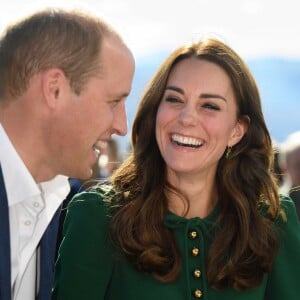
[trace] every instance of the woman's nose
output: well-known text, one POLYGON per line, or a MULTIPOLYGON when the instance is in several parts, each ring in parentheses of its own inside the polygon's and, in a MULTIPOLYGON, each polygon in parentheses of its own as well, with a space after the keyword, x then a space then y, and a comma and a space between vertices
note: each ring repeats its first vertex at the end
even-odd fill
POLYGON ((194 107, 186 105, 183 109, 182 109, 180 113, 179 118, 180 123, 184 126, 193 126, 197 124, 198 118, 196 110, 194 107))

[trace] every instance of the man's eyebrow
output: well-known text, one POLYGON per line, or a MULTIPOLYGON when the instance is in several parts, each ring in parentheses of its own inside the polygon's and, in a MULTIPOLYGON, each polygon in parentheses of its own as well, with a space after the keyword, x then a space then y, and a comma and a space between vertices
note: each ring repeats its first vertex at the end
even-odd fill
POLYGON ((128 97, 130 93, 124 92, 126 93, 115 94, 113 95, 112 93, 111 97, 116 99, 120 99, 127 98, 128 97))
POLYGON ((124 93, 120 96, 123 98, 127 98, 128 97, 130 93, 124 93))

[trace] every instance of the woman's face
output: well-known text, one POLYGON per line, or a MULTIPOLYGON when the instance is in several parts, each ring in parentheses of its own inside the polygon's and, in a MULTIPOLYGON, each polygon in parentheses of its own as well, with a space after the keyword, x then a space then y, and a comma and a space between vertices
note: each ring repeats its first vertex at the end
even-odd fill
POLYGON ((163 97, 158 109, 156 120, 156 138, 162 156, 167 166, 168 172, 175 172, 177 176, 181 174, 187 174, 208 176, 208 174, 215 175, 218 162, 224 153, 227 146, 232 146, 238 142, 242 137, 246 129, 246 125, 241 121, 237 121, 237 106, 230 78, 224 70, 216 64, 195 58, 189 58, 182 61, 175 65, 170 74, 163 97))

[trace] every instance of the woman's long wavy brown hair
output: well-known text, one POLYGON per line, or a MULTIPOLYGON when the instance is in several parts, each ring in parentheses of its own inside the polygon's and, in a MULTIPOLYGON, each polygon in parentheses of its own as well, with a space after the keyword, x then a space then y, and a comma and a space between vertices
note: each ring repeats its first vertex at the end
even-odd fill
POLYGON ((159 150, 155 136, 155 123, 158 107, 163 96, 170 71, 180 61, 194 57, 212 62, 223 68, 231 79, 238 107, 238 118, 248 115, 250 120, 248 130, 240 142, 234 146, 231 159, 221 158, 218 166, 216 180, 221 211, 217 221, 222 229, 216 236, 208 251, 207 264, 207 276, 210 286, 217 289, 232 287, 238 290, 255 287, 262 282, 264 274, 270 271, 277 249, 277 236, 272 222, 279 215, 279 199, 276 182, 270 171, 272 166, 272 142, 263 117, 259 93, 255 81, 248 68, 239 56, 229 47, 220 41, 213 39, 207 39, 200 42, 181 47, 173 52, 160 67, 145 91, 138 108, 132 131, 132 152, 112 177, 113 188, 118 192, 114 202, 117 206, 116 214, 112 218, 111 233, 128 259, 139 271, 150 274, 160 281, 167 282, 175 280, 181 271, 181 258, 171 231, 163 226, 163 220, 168 210, 167 192, 171 190, 179 192, 167 182, 166 167, 159 150), (267 215, 262 215, 260 209, 262 204, 268 207, 267 215))

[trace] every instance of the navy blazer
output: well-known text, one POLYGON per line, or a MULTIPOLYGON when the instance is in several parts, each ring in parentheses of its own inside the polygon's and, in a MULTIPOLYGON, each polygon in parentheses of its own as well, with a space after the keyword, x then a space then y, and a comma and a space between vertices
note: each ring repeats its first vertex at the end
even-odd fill
MULTIPOLYGON (((9 220, 8 201, 2 172, 0 164, 0 300, 11 300, 11 267, 10 263, 11 259, 10 252, 10 233, 9 220)), ((39 300, 49 300, 51 297, 51 292, 54 276, 54 263, 58 228, 60 211, 60 207, 56 212, 51 222, 48 226, 40 242, 40 280, 39 293, 36 299, 39 300)))

